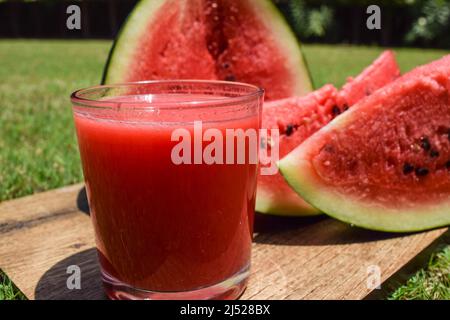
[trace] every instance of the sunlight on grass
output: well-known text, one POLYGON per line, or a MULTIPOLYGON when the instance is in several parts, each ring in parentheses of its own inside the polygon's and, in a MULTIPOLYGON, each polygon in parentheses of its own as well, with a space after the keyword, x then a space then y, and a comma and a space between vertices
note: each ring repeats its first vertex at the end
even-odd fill
POLYGON ((6 277, 4 273, 0 270, 0 300, 26 300, 25 296, 18 290, 10 280, 6 277))
POLYGON ((0 60, 2 64, 0 71, 0 100, 2 104, 0 111, 0 181, 2 181, 0 192, 0 201, 17 197, 77 182, 82 178, 73 126, 69 97, 70 93, 75 89, 99 83, 103 65, 111 42, 87 41, 12 41, 0 40, 0 60))
POLYGON ((395 300, 427 300, 431 299, 450 300, 450 246, 446 246, 444 250, 432 256, 428 264, 427 268, 416 273, 412 278, 408 280, 406 284, 400 287, 391 295, 390 299, 395 300))

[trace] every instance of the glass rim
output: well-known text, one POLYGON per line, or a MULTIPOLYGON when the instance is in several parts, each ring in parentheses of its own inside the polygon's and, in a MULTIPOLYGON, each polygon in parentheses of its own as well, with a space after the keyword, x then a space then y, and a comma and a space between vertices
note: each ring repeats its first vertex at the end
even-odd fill
MULTIPOLYGON (((77 106, 81 107, 105 109, 114 109, 119 108, 124 105, 132 105, 134 109, 167 109, 183 107, 193 109, 205 107, 211 108, 225 106, 232 104, 240 104, 247 103, 256 98, 262 97, 265 90, 255 85, 241 82, 214 80, 199 80, 182 79, 178 80, 150 80, 126 82, 91 86, 79 89, 73 92, 70 96, 71 101, 77 106), (234 96, 226 96, 218 98, 213 95, 211 99, 206 98, 201 100, 186 100, 149 102, 144 100, 133 102, 128 102, 118 101, 113 98, 107 100, 103 100, 84 97, 81 95, 97 92, 101 90, 119 88, 133 87, 149 85, 158 85, 156 84, 169 85, 186 84, 225 85, 234 87, 238 87, 250 89, 250 91, 234 96)), ((176 94, 175 93, 160 93, 164 95, 176 94)))

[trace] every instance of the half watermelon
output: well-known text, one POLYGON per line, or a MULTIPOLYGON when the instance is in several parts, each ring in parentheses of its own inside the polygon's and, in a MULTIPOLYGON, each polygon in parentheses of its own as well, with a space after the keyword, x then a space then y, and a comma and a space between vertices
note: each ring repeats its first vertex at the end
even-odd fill
MULTIPOLYGON (((280 130, 279 147, 279 158, 281 159, 310 136, 357 102, 398 77, 400 73, 393 51, 385 51, 368 67, 356 78, 349 78, 347 82, 339 92, 331 85, 327 85, 320 89, 303 97, 296 97, 269 102, 264 105, 262 127, 270 129, 276 128, 280 130)), ((259 175, 258 180, 256 211, 263 213, 282 215, 314 215, 321 212, 311 206, 291 189, 279 172, 275 175, 259 175)), ((266 148, 271 149, 270 144, 266 144, 266 148)))
POLYGON ((316 133, 279 162, 280 169, 291 186, 305 199, 320 210, 340 220, 369 229, 398 232, 406 232, 422 230, 450 224, 450 55, 431 64, 416 69, 355 105, 352 109, 336 119, 316 133))
POLYGON ((113 83, 133 81, 167 79, 203 79, 237 81, 249 83, 262 87, 266 90, 266 100, 270 100, 305 94, 312 90, 309 74, 297 40, 282 16, 270 0, 143 0, 135 8, 122 28, 113 46, 104 72, 103 83, 113 83))

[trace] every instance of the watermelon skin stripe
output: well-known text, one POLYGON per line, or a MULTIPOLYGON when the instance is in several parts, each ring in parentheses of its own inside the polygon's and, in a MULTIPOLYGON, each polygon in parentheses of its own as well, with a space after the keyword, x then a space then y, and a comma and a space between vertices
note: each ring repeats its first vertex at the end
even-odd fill
MULTIPOLYGON (((363 114, 376 116, 386 114, 388 110, 396 110, 395 100, 402 98, 412 102, 405 102, 409 109, 414 111, 414 104, 413 95, 431 95, 447 109, 439 109, 443 116, 450 113, 450 55, 431 64, 417 68, 405 75, 356 105, 344 114, 338 117, 309 138, 277 163, 281 172, 291 187, 309 203, 330 216, 347 223, 372 230, 395 232, 409 232, 426 230, 445 226, 450 224, 450 193, 440 201, 419 202, 412 199, 406 207, 395 203, 390 206, 375 200, 371 201, 357 199, 358 194, 345 194, 325 181, 321 172, 313 165, 313 160, 331 139, 338 136, 352 126, 354 130, 358 130, 354 123, 358 116, 363 114)), ((442 181, 443 185, 449 188, 450 182, 450 171, 446 180, 442 181)), ((363 150, 356 145, 354 150, 363 150)), ((423 190, 431 199, 432 195, 423 190)), ((431 118, 433 114, 425 113, 431 118)), ((386 123, 396 123, 394 120, 386 123)), ((386 195, 390 189, 385 189, 386 195)), ((409 194, 407 188, 404 193, 409 194)), ((374 140, 379 138, 374 135, 374 140)), ((375 145, 375 140, 370 142, 375 145)), ((352 157, 357 158, 355 153, 352 157)), ((432 123, 430 119, 427 123, 432 123)), ((371 152, 366 150, 362 152, 371 152)))

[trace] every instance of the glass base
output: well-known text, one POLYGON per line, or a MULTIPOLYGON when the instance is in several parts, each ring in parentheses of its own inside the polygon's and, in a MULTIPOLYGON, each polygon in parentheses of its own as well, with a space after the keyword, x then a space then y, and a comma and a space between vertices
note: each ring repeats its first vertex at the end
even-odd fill
POLYGON ((132 287, 118 280, 102 271, 102 278, 105 291, 108 297, 113 300, 231 300, 236 299, 242 294, 246 287, 249 274, 249 267, 246 267, 235 275, 220 283, 211 286, 189 291, 171 292, 151 291, 132 287))

